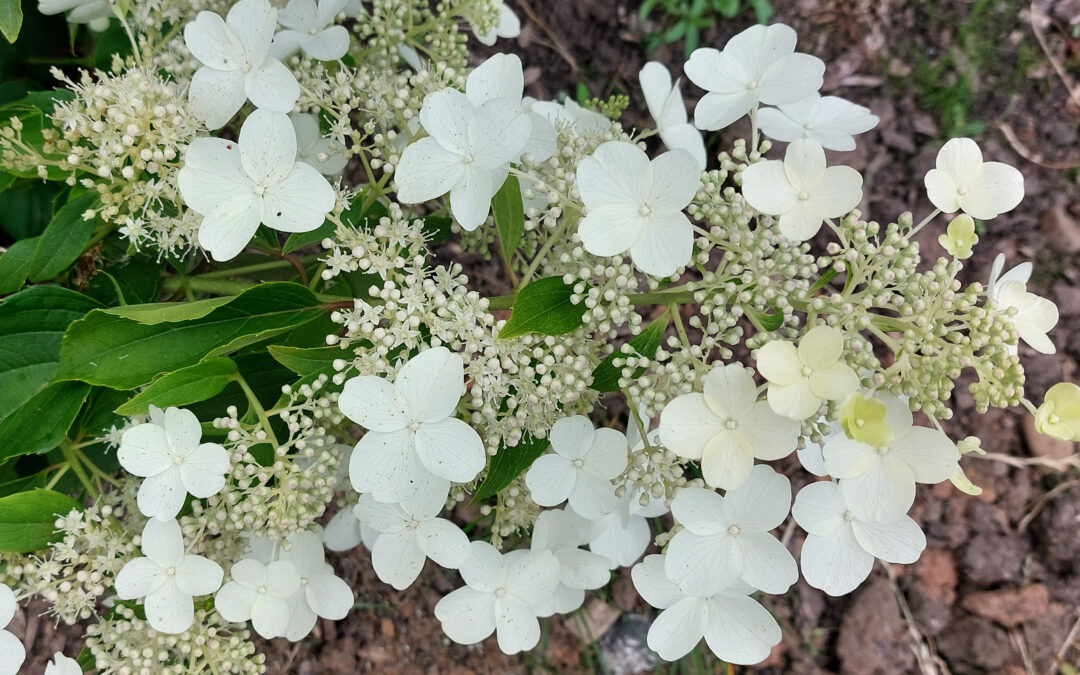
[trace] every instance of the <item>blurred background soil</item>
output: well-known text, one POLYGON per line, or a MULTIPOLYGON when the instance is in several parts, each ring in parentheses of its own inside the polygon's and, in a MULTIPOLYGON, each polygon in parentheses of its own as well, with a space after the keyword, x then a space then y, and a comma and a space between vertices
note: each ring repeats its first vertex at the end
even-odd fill
MULTIPOLYGON (((994 256, 1005 252, 1011 265, 1030 259, 1036 266, 1030 289, 1057 302, 1062 319, 1051 335, 1059 353, 1043 357, 1022 346, 1029 399, 1039 402, 1048 386, 1063 380, 1076 381, 1080 344, 1080 142, 1080 0, 926 0, 772 0, 773 18, 797 29, 800 49, 821 57, 828 65, 823 91, 867 106, 882 119, 877 129, 858 138, 858 150, 829 157, 862 171, 866 184, 863 213, 883 223, 910 209, 918 219, 931 210, 921 183, 943 141, 952 136, 976 137, 988 159, 1009 163, 1025 173, 1027 195, 1019 208, 989 223, 964 273, 964 283, 987 279, 994 256)), ((860 590, 834 599, 800 582, 785 595, 766 599, 784 629, 784 638, 764 664, 748 669, 718 665, 703 646, 679 663, 655 667, 657 672, 853 673, 933 673, 1074 674, 1080 661, 1080 467, 1076 446, 1036 435, 1026 414, 996 411, 977 416, 964 387, 958 387, 952 405, 957 415, 945 425, 953 439, 977 434, 992 458, 965 458, 967 474, 985 491, 979 497, 964 496, 947 483, 921 490, 912 514, 926 531, 928 547, 916 565, 877 567, 860 590)), ((412 589, 398 593, 376 579, 363 548, 330 560, 357 591, 357 608, 345 622, 321 621, 310 637, 296 646, 279 640, 264 644, 271 673, 402 673, 649 672, 656 663, 642 644, 653 610, 637 599, 626 570, 602 596, 591 595, 580 613, 546 621, 541 645, 533 654, 505 657, 491 639, 471 647, 451 644, 431 612, 438 599, 460 584, 456 574, 430 565, 412 589)), ((649 126, 636 77, 648 49, 680 77, 686 43, 652 44, 679 21, 658 7, 643 22, 635 0, 507 0, 524 21, 521 36, 497 47, 523 55, 528 94, 540 98, 630 95, 626 126, 649 126)), ((35 673, 54 650, 77 651, 77 639, 22 611, 11 628, 21 635, 31 621, 35 673)), ((700 46, 718 46, 756 20, 751 1, 730 19, 707 13, 698 37, 700 46)), ((499 268, 476 257, 464 261, 482 294, 486 278, 502 289, 499 268)), ((749 133, 746 121, 707 139, 712 155, 749 133)), ((938 256, 937 238, 945 219, 919 235, 925 256, 938 256)), ((792 552, 798 552, 803 534, 788 522, 780 531, 792 552)), ((791 457, 783 463, 797 490, 806 479, 791 457)), ((684 81, 683 90, 691 107, 702 92, 684 81)))

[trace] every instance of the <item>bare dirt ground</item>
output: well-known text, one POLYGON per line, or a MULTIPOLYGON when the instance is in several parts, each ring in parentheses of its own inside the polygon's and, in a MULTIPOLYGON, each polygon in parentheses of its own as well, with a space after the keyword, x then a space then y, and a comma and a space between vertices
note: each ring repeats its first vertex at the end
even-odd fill
MULTIPOLYGON (((1020 208, 993 221, 983 236, 964 281, 985 280, 996 253, 1036 263, 1032 290, 1058 302, 1062 319, 1052 336, 1059 353, 1044 357, 1022 347, 1029 399, 1039 402, 1046 388, 1061 380, 1076 381, 1080 346, 1080 198, 1077 169, 1080 165, 1080 0, 969 0, 773 0, 775 19, 792 25, 800 35, 800 49, 820 56, 829 64, 824 90, 870 107, 882 119, 878 128, 860 138, 858 150, 830 158, 860 169, 867 181, 863 211, 882 223, 909 209, 919 217, 930 210, 921 183, 942 142, 951 135, 974 135, 989 159, 1012 163, 1026 175, 1027 196, 1020 208)), ((1080 468, 1075 445, 1038 437, 1018 412, 978 414, 961 386, 952 404, 957 414, 946 426, 954 439, 975 433, 995 459, 965 459, 969 475, 985 492, 970 498, 946 484, 920 491, 913 514, 926 531, 929 546, 917 564, 876 569, 863 587, 847 597, 831 598, 800 581, 786 596, 771 599, 785 636, 766 663, 754 669, 729 669, 698 653, 663 672, 875 673, 1075 673, 1080 660, 1080 468)), ((312 636, 295 646, 278 640, 264 645, 272 673, 401 673, 648 672, 651 663, 641 645, 651 610, 636 598, 625 573, 603 597, 592 597, 580 615, 547 621, 541 647, 532 655, 504 657, 491 639, 471 648, 448 643, 431 611, 438 599, 460 583, 455 573, 429 567, 414 588, 400 594, 376 579, 364 549, 331 560, 358 593, 358 608, 342 623, 321 622, 312 636)), ((541 99, 574 93, 580 82, 595 96, 628 92, 634 110, 644 110, 635 76, 645 60, 643 36, 660 29, 654 18, 642 25, 635 0, 509 0, 524 20, 521 37, 501 48, 523 54, 529 93, 541 99)), ((77 643, 32 618, 35 628, 33 672, 67 640, 69 654, 77 643)), ((754 20, 750 12, 703 29, 701 44, 719 46, 754 20)), ((652 57, 680 72, 682 44, 659 48, 652 57)), ((749 131, 737 126, 708 140, 714 152, 749 131)), ((788 546, 798 552, 802 534, 786 525, 788 546)), ((934 255, 937 232, 927 227, 923 250, 934 255)), ((481 278, 491 273, 479 259, 469 266, 481 278)), ((690 105, 701 92, 683 85, 690 105)), ((11 627, 21 635, 25 613, 11 627)), ((647 126, 644 116, 629 120, 647 126)))

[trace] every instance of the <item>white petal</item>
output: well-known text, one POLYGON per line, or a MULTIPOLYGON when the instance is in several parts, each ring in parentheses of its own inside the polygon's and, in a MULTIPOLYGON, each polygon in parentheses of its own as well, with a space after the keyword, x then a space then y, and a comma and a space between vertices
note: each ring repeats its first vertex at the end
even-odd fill
MULTIPOLYGON (((698 129, 711 131, 725 128, 746 115, 759 101, 758 94, 742 89, 731 93, 719 92, 709 92, 697 104, 694 111, 694 123, 698 129)), ((687 67, 687 74, 690 80, 696 80, 687 67)))
POLYGON ((854 520, 851 524, 854 536, 859 545, 870 554, 887 562, 909 564, 917 561, 926 545, 925 536, 915 521, 905 516, 897 520, 889 523, 854 520))
POLYGON ((789 181, 784 162, 775 160, 757 162, 746 168, 742 173, 743 185, 742 194, 747 203, 760 212, 772 215, 780 215, 790 212, 798 202, 798 193, 789 181))
MULTIPOLYGON (((655 61, 649 61, 639 72, 639 80, 649 113, 657 122, 658 129, 665 128, 665 112, 672 89, 672 83, 669 71, 662 63, 655 61)), ((683 119, 674 118, 670 122, 677 124, 686 121, 685 110, 683 108, 683 119)), ((672 110, 676 110, 673 106, 672 110)))
POLYGON ((391 433, 369 431, 359 441, 350 459, 350 482, 359 493, 371 492, 376 500, 387 503, 397 502, 415 493, 427 473, 416 454, 410 432, 404 430, 391 433))
POLYGON ((243 81, 244 90, 249 100, 258 108, 280 113, 287 113, 292 111, 300 94, 300 87, 292 72, 277 59, 267 58, 259 68, 253 69, 247 73, 243 81))
POLYGON ((350 420, 368 429, 381 432, 393 432, 403 430, 409 423, 403 403, 399 401, 395 386, 381 377, 370 376, 357 376, 346 381, 337 405, 350 420))
POLYGON ((215 609, 226 621, 239 623, 248 621, 251 617, 252 607, 258 595, 257 588, 242 585, 236 581, 231 581, 223 586, 216 594, 214 600, 215 609))
POLYGON ((806 333, 800 340, 797 351, 800 361, 807 366, 815 370, 830 368, 837 364, 842 357, 844 346, 843 333, 838 329, 825 325, 819 325, 806 333))
POLYGON ((17 607, 17 603, 14 592, 10 587, 5 584, 0 583, 0 626, 6 626, 13 620, 17 607))
POLYGON ((845 363, 836 363, 829 367, 813 371, 808 380, 810 388, 814 395, 824 399, 840 401, 859 388, 859 378, 853 369, 845 363))
POLYGON ((672 581, 667 576, 665 570, 665 559, 663 555, 654 554, 648 556, 640 563, 634 566, 631 571, 631 577, 635 588, 644 600, 652 606, 661 609, 666 609, 684 597, 683 591, 672 581))
POLYGON ((145 423, 130 428, 123 433, 120 446, 117 452, 117 458, 124 469, 135 476, 144 477, 158 474, 172 467, 172 460, 168 453, 168 442, 163 428, 152 423, 145 423))
POLYGON ((288 628, 289 620, 289 605, 287 601, 279 597, 274 597, 268 593, 258 596, 252 606, 251 613, 252 628, 263 638, 270 639, 284 635, 288 628))
POLYGON ((198 138, 190 144, 184 154, 184 165, 177 175, 178 185, 185 202, 191 209, 203 215, 208 214, 223 203, 233 200, 238 194, 251 193, 254 197, 252 180, 246 175, 240 160, 238 144, 224 139, 212 138, 198 138))
POLYGON ((501 598, 496 598, 494 605, 497 640, 500 650, 505 654, 511 655, 523 651, 531 650, 538 644, 540 636, 540 628, 536 613, 532 607, 527 603, 509 596, 501 598))
POLYGON ((246 76, 242 70, 216 70, 203 66, 192 77, 189 89, 189 102, 194 115, 204 122, 209 129, 219 129, 231 120, 243 105, 247 98, 247 93, 244 87, 246 76))
POLYGON ((440 421, 421 424, 415 434, 415 451, 421 463, 433 475, 456 483, 468 483, 485 467, 487 457, 483 442, 475 430, 463 421, 456 418, 447 418, 440 421))
POLYGON ((636 204, 639 198, 638 189, 647 177, 651 176, 651 166, 648 158, 643 151, 632 144, 620 141, 609 141, 599 146, 593 154, 579 162, 576 175, 579 194, 588 211, 607 204, 636 204))
POLYGON ((175 582, 171 580, 152 592, 145 599, 144 607, 148 623, 157 631, 170 634, 179 634, 190 628, 194 620, 194 609, 192 597, 180 590, 175 582))
POLYGON ((447 193, 461 180, 464 170, 461 156, 445 148, 434 138, 428 137, 415 142, 406 147, 394 173, 394 178, 397 185, 399 202, 410 204, 422 202, 437 198, 447 193))
POLYGON ((322 225, 328 212, 334 208, 336 197, 334 189, 318 171, 310 165, 298 162, 294 164, 291 171, 282 181, 267 188, 263 197, 262 221, 269 227, 284 232, 308 232, 322 225))
POLYGON ((717 657, 726 662, 741 665, 751 665, 762 661, 769 656, 772 647, 780 642, 782 634, 777 622, 767 610, 754 600, 744 595, 733 593, 722 593, 708 599, 708 623, 705 630, 706 643, 717 657))
POLYGON ((209 213, 205 215, 198 231, 199 245, 211 254, 215 261, 227 261, 237 256, 249 243, 257 230, 260 222, 261 206, 254 194, 237 194, 233 200, 221 203, 209 213))
POLYGON ((704 599, 687 597, 661 612, 649 628, 647 639, 648 646, 664 660, 673 661, 681 658, 693 650, 704 635, 708 621, 707 603, 704 599))
POLYGON ((404 530, 410 520, 400 503, 385 503, 377 501, 370 493, 361 495, 353 511, 357 519, 365 523, 381 533, 393 533, 404 530))
MULTIPOLYGON (((76 660, 66 656, 59 652, 56 652, 51 661, 47 663, 44 675, 83 675, 83 670, 76 660)), ((3 661, 0 659, 0 673, 6 672, 3 665, 3 661)), ((0 645, 0 651, 4 648, 0 645)))
POLYGON ((616 430, 608 428, 600 428, 595 431, 594 440, 583 458, 583 468, 601 478, 611 480, 623 472, 626 467, 628 458, 628 443, 625 435, 616 430))
POLYGON ((495 32, 498 37, 505 38, 512 38, 517 37, 520 33, 520 20, 514 11, 504 3, 500 3, 499 8, 500 9, 499 22, 496 28, 495 32))
POLYGON ((200 556, 192 555, 187 555, 176 569, 176 583, 178 588, 187 595, 194 596, 208 595, 216 592, 221 586, 224 572, 216 562, 200 556))
POLYGON ((763 102, 773 105, 795 102, 818 91, 822 85, 825 65, 821 59, 808 54, 794 53, 775 62, 765 71, 757 92, 763 102))
POLYGON ((472 105, 478 106, 487 101, 498 98, 509 98, 518 100, 522 98, 524 86, 523 72, 520 58, 514 54, 495 54, 474 69, 467 78, 465 93, 472 105))
POLYGON ((893 441, 889 446, 890 455, 895 455, 907 464, 916 482, 935 484, 947 479, 959 470, 958 462, 959 454, 955 444, 942 432, 936 429, 920 427, 914 427, 908 433, 893 441))
POLYGON ((137 497, 137 504, 140 512, 149 517, 161 520, 165 520, 175 518, 183 506, 187 493, 181 482, 179 471, 174 468, 145 479, 140 487, 137 497))
POLYGON ((330 519, 323 532, 323 539, 327 549, 338 552, 351 550, 360 544, 362 540, 360 529, 360 522, 354 514, 351 508, 346 507, 342 509, 330 519))
POLYGON ((615 487, 610 480, 601 478, 585 470, 577 471, 577 477, 568 499, 568 504, 576 513, 589 520, 597 520, 605 515, 614 511, 620 506, 620 500, 615 494, 615 487))
MULTIPOLYGON (((698 169, 705 170, 707 163, 707 157, 703 138, 701 132, 689 123, 682 123, 665 128, 660 132, 660 136, 665 145, 672 150, 680 149, 690 153, 693 158, 698 169)), ((678 103, 682 106, 681 96, 678 103)))
POLYGON ((450 639, 460 644, 474 644, 487 638, 495 629, 494 595, 467 587, 463 587, 452 592, 439 600, 434 609, 434 615, 441 621, 443 630, 450 639))
POLYGON ((453 569, 460 567, 471 555, 470 541, 463 531, 455 524, 445 519, 439 518, 435 518, 422 522, 416 530, 417 542, 426 555, 442 567, 453 569))
POLYGON ((348 50, 350 42, 349 30, 342 26, 332 26, 322 31, 303 42, 302 47, 305 52, 314 59, 322 61, 334 61, 344 57, 348 50))
POLYGON ((325 573, 309 579, 306 589, 307 602, 320 617, 335 621, 343 619, 353 607, 355 599, 352 589, 344 580, 330 573, 325 573))
POLYGON ((258 108, 245 119, 239 134, 240 158, 245 172, 256 182, 263 185, 272 185, 281 181, 289 174, 295 162, 297 145, 296 134, 293 124, 287 115, 258 108))
POLYGON ((874 557, 862 549, 855 540, 850 527, 838 527, 830 536, 823 536, 808 534, 801 550, 800 558, 803 576, 808 584, 833 596, 843 595, 857 588, 869 574, 873 565, 874 557))
POLYGON ((722 507, 729 521, 742 527, 756 530, 767 531, 779 526, 787 517, 791 503, 791 493, 790 482, 787 477, 778 473, 766 465, 757 465, 752 470, 746 480, 736 488, 729 490, 723 498, 722 507))
POLYGON ((414 582, 422 570, 426 557, 416 540, 416 532, 410 528, 396 532, 384 533, 376 540, 372 552, 372 565, 380 579, 398 590, 403 590, 414 582))
POLYGON ((855 169, 845 166, 836 166, 825 169, 822 182, 816 189, 813 198, 820 211, 825 217, 834 218, 844 216, 856 207, 862 199, 863 194, 862 190, 863 180, 861 175, 855 169))
POLYGON ((756 588, 771 594, 783 594, 798 580, 799 574, 795 560, 782 543, 768 533, 743 531, 739 537, 742 543, 742 551, 744 561, 741 578, 756 588))
POLYGON ((801 372, 803 365, 796 347, 790 342, 779 340, 771 340, 758 349, 755 356, 758 370, 769 382, 781 385, 787 385, 797 383, 801 378, 801 372))
MULTIPOLYGON (((468 131, 469 141, 478 164, 490 169, 518 161, 531 134, 531 116, 522 109, 519 97, 489 100, 477 107, 476 112, 469 120, 468 131)), ((493 185, 494 190, 498 190, 499 185, 493 185)))
POLYGON ((300 589, 301 581, 294 565, 289 560, 279 560, 266 566, 266 586, 268 590, 267 594, 281 598, 288 598, 300 589))
POLYGON ((840 480, 840 487, 852 513, 862 519, 885 521, 898 518, 906 513, 913 503, 915 495, 915 481, 910 469, 904 461, 890 453, 883 456, 866 472, 856 477, 840 480))
POLYGON ((788 105, 781 109, 765 107, 758 110, 758 124, 761 131, 770 138, 780 141, 789 142, 806 137, 807 130, 787 111, 788 105))
POLYGON ((557 454, 550 454, 539 457, 527 471, 525 478, 526 485, 529 489, 533 500, 541 506, 556 506, 568 498, 577 480, 577 473, 569 460, 557 454))
POLYGON ((483 541, 472 541, 470 545, 471 555, 459 568, 459 572, 462 578, 470 587, 480 590, 494 592, 503 569, 503 556, 490 543, 483 541))
POLYGON ((180 565, 184 558, 184 542, 181 528, 178 522, 172 519, 164 520, 153 519, 146 522, 142 534, 141 549, 146 556, 162 567, 170 567, 180 565))
POLYGON ((473 231, 486 221, 489 212, 491 200, 501 185, 493 185, 493 173, 475 163, 463 168, 458 181, 450 190, 451 210, 455 218, 466 231, 473 231))
POLYGON ((927 197, 936 208, 947 214, 954 213, 960 209, 958 187, 955 180, 945 172, 939 169, 931 169, 924 177, 924 185, 927 191, 927 197))
POLYGON ((753 379, 752 371, 740 364, 728 364, 712 368, 705 376, 703 391, 707 403, 717 417, 740 419, 749 412, 757 400, 757 387, 753 379))
POLYGON ((230 465, 229 453, 222 446, 212 443, 207 443, 199 446, 197 450, 184 461, 180 468, 180 480, 187 492, 198 498, 203 499, 219 493, 225 485, 225 474, 229 471, 230 465))
POLYGON ((698 190, 700 184, 701 166, 691 153, 684 150, 673 149, 660 155, 652 160, 653 179, 649 190, 645 196, 647 203, 652 203, 655 210, 674 211, 681 211, 692 201, 698 190))
POLYGON ((747 437, 740 432, 724 429, 707 444, 701 460, 701 471, 707 485, 727 490, 735 488, 744 482, 753 468, 754 456, 754 449, 747 437))
POLYGON ((778 223, 778 229, 785 238, 792 242, 806 241, 814 237, 820 229, 826 217, 822 211, 817 199, 809 199, 804 201, 799 201, 788 211, 780 216, 778 223))
POLYGON ((549 437, 552 449, 561 456, 569 460, 583 459, 588 456, 596 441, 597 431, 587 417, 579 415, 562 418, 555 422, 550 431, 549 437))
POLYGON ((272 37, 277 25, 277 10, 266 0, 241 0, 230 9, 226 17, 226 23, 242 44, 248 59, 252 65, 260 65, 267 54, 272 37))
POLYGON ((469 120, 475 113, 475 109, 464 94, 452 88, 448 88, 428 94, 424 99, 419 116, 423 129, 445 149, 459 156, 469 154, 468 133, 469 120))
POLYGON ((539 608, 549 601, 549 597, 559 583, 559 562, 550 551, 519 549, 507 553, 503 556, 507 593, 525 602, 534 610, 539 608))
POLYGON ((464 364, 460 356, 443 347, 437 347, 423 351, 411 359, 402 367, 395 380, 394 386, 406 406, 406 413, 411 420, 422 422, 437 422, 453 415, 462 393, 464 378, 464 364))
POLYGON ((936 168, 946 173, 958 183, 966 183, 977 178, 983 167, 983 156, 976 142, 969 138, 953 138, 943 145, 936 158, 936 168))
POLYGON ((840 479, 854 478, 870 470, 877 463, 877 454, 874 448, 863 443, 847 437, 846 433, 838 433, 830 436, 825 439, 822 451, 827 474, 840 479))
POLYGON ((815 194, 821 182, 826 168, 826 157, 820 144, 815 141, 807 139, 798 139, 790 144, 786 151, 783 165, 788 182, 796 192, 807 191, 815 194))
MULTIPOLYGON (((270 49, 270 56, 280 61, 283 61, 300 50, 302 44, 310 37, 308 33, 297 30, 283 30, 276 33, 273 38, 270 49)), ((291 627, 290 633, 294 633, 291 627)))
POLYGON ((241 67, 245 57, 242 47, 219 15, 208 11, 202 11, 184 27, 184 42, 191 54, 203 64, 217 70, 233 70, 241 67))
POLYGON ((676 521, 689 531, 698 535, 709 536, 717 534, 727 529, 730 524, 724 518, 724 498, 712 490, 696 487, 685 487, 677 491, 671 503, 671 510, 676 521))
POLYGON ((735 559, 727 534, 704 537, 685 530, 675 533, 665 551, 665 571, 668 577, 685 588, 697 591, 718 586, 734 580, 741 572, 740 565, 741 559, 735 559))
POLYGON ((137 558, 128 562, 117 575, 114 584, 118 597, 125 600, 129 600, 144 597, 165 582, 167 577, 161 566, 148 558, 137 558))
POLYGON ((310 606, 305 593, 299 593, 288 601, 289 607, 289 622, 283 637, 293 642, 300 641, 311 633, 317 622, 318 616, 310 606))
POLYGON ((633 244, 640 240, 648 224, 633 205, 612 203, 593 207, 578 224, 578 235, 586 251, 598 256, 613 256, 628 250, 633 244))
POLYGON ((630 245, 629 252, 636 267, 647 274, 660 277, 670 276, 689 263, 693 249, 693 227, 688 218, 680 211, 657 210, 644 219, 638 238, 630 245))
POLYGON ((806 485, 797 493, 791 512, 799 526, 809 533, 823 536, 828 535, 845 524, 843 516, 846 506, 838 485, 829 481, 820 481, 806 485))
POLYGON ((767 395, 767 399, 772 410, 778 414, 797 420, 804 420, 817 412, 823 400, 811 390, 808 379, 801 379, 790 385, 769 384, 767 395))
POLYGON ((631 516, 624 525, 618 514, 612 513, 599 520, 598 531, 589 542, 589 549, 607 558, 611 563, 611 567, 632 565, 645 551, 652 540, 652 534, 648 523, 644 517, 631 516))
POLYGON ((753 446, 755 458, 768 461, 777 460, 787 456, 797 447, 801 426, 797 421, 776 414, 766 400, 754 404, 750 411, 739 420, 739 430, 753 446))
POLYGON ((988 162, 982 165, 982 173, 976 181, 968 186, 968 192, 960 196, 958 202, 962 209, 974 218, 985 220, 994 218, 1001 214, 1012 210, 1022 201, 1024 194, 1024 176, 1015 168, 999 162, 988 162))
POLYGON ((18 675, 21 667, 25 660, 26 655, 25 648, 19 639, 9 632, 5 630, 0 630, 0 675, 18 675))
POLYGON ((679 456, 689 459, 700 459, 708 442, 724 429, 721 421, 707 404, 703 394, 693 393, 678 396, 664 407, 661 413, 659 426, 660 436, 664 444, 679 456))

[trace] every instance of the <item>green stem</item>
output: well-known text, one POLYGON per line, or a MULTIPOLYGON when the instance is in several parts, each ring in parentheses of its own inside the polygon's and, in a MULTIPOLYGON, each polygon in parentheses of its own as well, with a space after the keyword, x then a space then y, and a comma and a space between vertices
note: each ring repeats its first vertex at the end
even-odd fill
POLYGON ((272 443, 276 452, 279 445, 270 423, 269 417, 253 391, 242 376, 238 374, 234 378, 243 391, 251 407, 256 413, 260 421, 260 424, 267 434, 268 438, 272 443))
POLYGON ((165 278, 162 282, 162 288, 169 293, 184 289, 197 292, 203 292, 218 295, 234 295, 258 285, 257 283, 222 279, 206 279, 199 277, 174 276, 165 278))
POLYGON ((54 488, 61 478, 66 474, 70 467, 70 464, 63 464, 46 485, 45 488, 50 490, 54 488))
POLYGON ((239 267, 215 270, 197 275, 188 278, 210 279, 234 277, 257 272, 285 268, 293 265, 287 258, 282 260, 276 260, 260 263, 239 267))
POLYGON ((72 444, 68 439, 64 439, 59 446, 62 454, 67 464, 74 472, 88 493, 95 499, 100 497, 101 493, 90 477, 86 472, 80 461, 72 444))

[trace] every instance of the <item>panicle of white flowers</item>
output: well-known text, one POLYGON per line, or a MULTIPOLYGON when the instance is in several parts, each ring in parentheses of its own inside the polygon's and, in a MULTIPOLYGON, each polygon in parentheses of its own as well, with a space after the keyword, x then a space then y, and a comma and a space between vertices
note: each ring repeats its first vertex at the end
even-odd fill
POLYGON ((425 0, 375 0, 361 5, 361 10, 352 26, 356 39, 352 53, 358 62, 370 64, 374 70, 392 70, 400 67, 402 58, 399 48, 403 45, 421 52, 424 58, 434 64, 443 64, 456 69, 463 69, 467 63, 466 34, 459 31, 459 22, 464 18, 472 23, 481 22, 485 30, 493 29, 498 20, 498 7, 493 0, 443 0, 433 4, 425 0))
POLYGON ((627 468, 621 476, 614 481, 618 486, 615 491, 617 496, 622 497, 628 494, 639 494, 638 500, 641 506, 647 506, 653 499, 669 503, 677 490, 695 482, 685 475, 684 461, 679 459, 675 453, 659 444, 646 443, 641 447, 630 451, 627 468))
POLYGON ((484 516, 494 515, 490 528, 492 545, 501 549, 505 539, 515 536, 525 535, 532 527, 540 513, 540 507, 533 501, 525 484, 524 474, 514 479, 507 487, 500 491, 500 498, 495 505, 485 504, 481 506, 480 513, 484 516))
POLYGON ((69 625, 95 616, 103 599, 112 593, 112 579, 129 559, 137 555, 132 529, 126 523, 127 514, 134 510, 134 491, 129 489, 107 492, 98 502, 81 511, 75 510, 57 519, 56 528, 62 535, 42 557, 32 556, 9 562, 7 572, 23 594, 39 596, 49 604, 47 613, 69 625))
POLYGON ((127 604, 117 603, 102 619, 88 627, 86 645, 95 660, 96 671, 103 674, 132 675, 231 673, 256 675, 266 671, 265 655, 257 653, 248 630, 239 624, 227 623, 210 607, 197 608, 192 625, 181 634, 171 635, 157 632, 127 604))
POLYGON ((326 390, 328 379, 324 374, 311 383, 284 391, 290 402, 276 411, 288 430, 288 437, 273 439, 260 422, 249 424, 238 418, 238 411, 231 406, 227 416, 213 420, 216 427, 228 430, 226 447, 231 454, 231 472, 222 491, 208 499, 205 505, 197 501, 193 503, 192 515, 180 519, 185 531, 196 531, 205 526, 206 533, 219 538, 213 540, 208 555, 231 563, 241 532, 251 531, 277 539, 283 539, 295 532, 310 529, 322 515, 333 498, 341 452, 337 439, 328 431, 344 419, 336 406, 337 394, 326 390))

